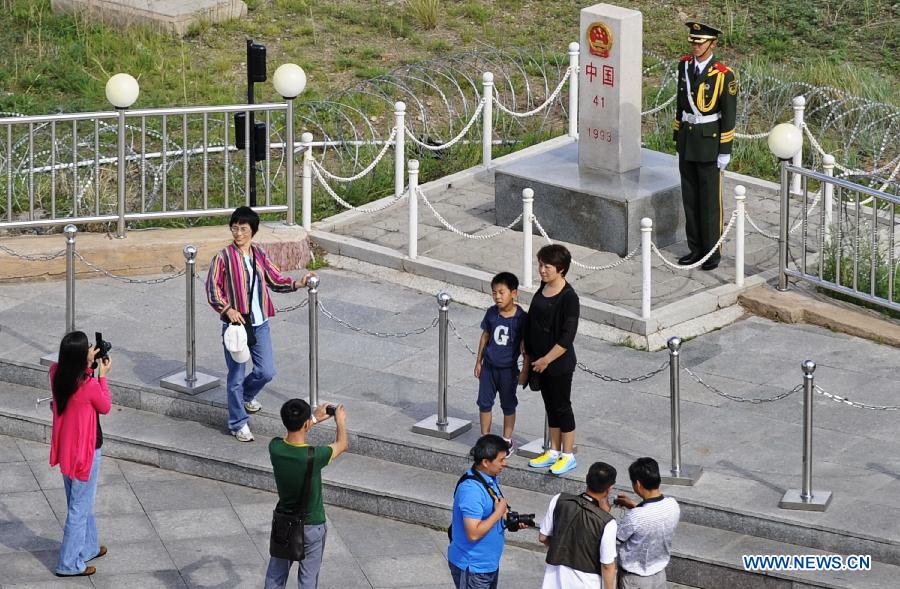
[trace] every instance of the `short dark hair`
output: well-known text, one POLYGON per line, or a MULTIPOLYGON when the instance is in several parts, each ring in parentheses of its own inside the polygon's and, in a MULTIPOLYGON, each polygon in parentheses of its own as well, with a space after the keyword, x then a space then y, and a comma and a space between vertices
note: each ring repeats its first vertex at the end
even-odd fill
POLYGON ((252 235, 256 234, 258 230, 260 221, 259 215, 248 206, 240 206, 235 209, 232 214, 229 223, 229 227, 238 224, 246 224, 250 226, 252 235))
POLYGON ((295 398, 287 401, 282 405, 280 413, 284 425, 289 432, 295 432, 301 430, 306 423, 310 418, 312 413, 310 405, 304 400, 295 398))
POLYGON ((602 493, 608 490, 616 481, 617 471, 613 466, 603 462, 595 462, 590 467, 586 479, 587 487, 589 491, 596 493, 602 493))
POLYGON ((504 285, 511 291, 517 290, 519 285, 519 281, 515 274, 508 272, 500 272, 492 278, 491 285, 492 288, 498 285, 504 285))
POLYGON ((629 477, 633 484, 636 481, 640 482, 643 487, 648 490, 653 490, 658 489, 661 483, 660 471, 657 461, 650 457, 641 457, 634 461, 629 467, 629 477))
POLYGON ((558 244, 544 245, 538 252, 537 257, 538 261, 545 264, 554 266, 561 275, 565 276, 570 268, 572 257, 570 252, 565 246, 558 244))
POLYGON ((473 459, 476 466, 481 464, 483 460, 494 461, 500 452, 509 452, 509 444, 501 437, 495 434, 486 434, 478 439, 475 445, 470 451, 470 455, 473 459))

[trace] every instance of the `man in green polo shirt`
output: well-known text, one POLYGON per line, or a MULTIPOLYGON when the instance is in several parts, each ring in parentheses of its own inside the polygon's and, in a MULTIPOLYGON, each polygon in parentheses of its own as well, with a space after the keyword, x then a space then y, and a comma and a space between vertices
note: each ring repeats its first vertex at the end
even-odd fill
MULTIPOLYGON (((331 417, 327 413, 328 403, 319 404, 314 413, 306 401, 299 399, 290 399, 281 408, 282 420, 287 430, 286 437, 273 439, 268 446, 279 498, 278 509, 282 511, 300 511, 306 473, 308 454, 307 433, 312 426, 331 417)), ((336 428, 335 442, 327 446, 314 446, 314 460, 304 528, 305 557, 299 564, 298 580, 300 589, 316 589, 321 565, 327 531, 322 494, 322 483, 321 470, 349 447, 345 421, 346 412, 343 405, 336 405, 334 413, 336 428)), ((265 589, 284 589, 293 561, 271 557, 266 574, 265 589)))

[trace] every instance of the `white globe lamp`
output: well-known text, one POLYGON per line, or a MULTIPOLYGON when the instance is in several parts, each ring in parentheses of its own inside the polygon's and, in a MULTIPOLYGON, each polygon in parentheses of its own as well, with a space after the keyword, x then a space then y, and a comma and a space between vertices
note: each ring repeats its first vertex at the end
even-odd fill
POLYGON ((125 109, 131 106, 137 99, 139 95, 139 85, 136 79, 132 76, 126 73, 118 73, 111 77, 108 81, 105 88, 107 100, 117 109, 125 109))
POLYGON ((279 66, 276 70, 273 77, 273 83, 275 88, 279 95, 286 99, 294 99, 302 93, 306 85, 306 77, 305 73, 301 67, 295 64, 289 63, 279 66))
POLYGON ((773 154, 780 160, 787 160, 792 158, 802 147, 803 141, 802 132, 798 127, 791 123, 782 123, 772 128, 767 139, 768 147, 773 154))

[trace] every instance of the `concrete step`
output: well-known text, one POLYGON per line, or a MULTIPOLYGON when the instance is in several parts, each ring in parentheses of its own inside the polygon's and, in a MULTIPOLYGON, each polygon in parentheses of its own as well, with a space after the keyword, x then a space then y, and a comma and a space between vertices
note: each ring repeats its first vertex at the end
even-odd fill
MULTIPOLYGON (((270 437, 258 434, 256 443, 242 444, 235 441, 222 429, 115 405, 109 415, 104 417, 104 452, 110 456, 260 489, 275 490, 266 449, 270 437)), ((875 561, 870 572, 819 572, 811 573, 777 572, 759 573, 744 571, 740 561, 743 554, 820 554, 824 552, 805 547, 735 532, 682 522, 677 533, 669 575, 672 581, 706 589, 733 587, 756 589, 785 588, 872 589, 892 586, 900 576, 900 567, 875 561)), ((450 474, 349 452, 324 471, 325 499, 330 504, 441 529, 449 520, 453 488, 458 473, 450 474)), ((0 387, 0 433, 43 442, 50 440, 50 418, 48 405, 36 406, 35 399, 45 393, 40 389, 5 384, 0 387)), ((541 518, 551 494, 504 485, 508 498, 518 511, 534 513, 541 518)), ((525 530, 509 536, 510 541, 539 551, 535 530, 525 530)))
MULTIPOLYGON (((664 492, 680 500, 684 522, 841 554, 868 554, 881 562, 900 565, 900 539, 875 536, 854 517, 846 517, 837 502, 824 514, 779 510, 776 497, 767 502, 757 499, 763 494, 772 495, 772 489, 752 478, 738 478, 707 469, 699 485, 692 487, 666 487, 664 492)), ((416 418, 401 411, 386 412, 381 405, 370 405, 371 411, 361 419, 355 414, 351 420, 351 445, 355 454, 387 460, 432 471, 456 475, 469 466, 468 450, 477 433, 450 441, 413 434, 410 429, 416 418)), ((113 382, 111 386, 114 404, 187 420, 219 428, 227 421, 227 409, 222 401, 193 397, 165 390, 113 382)), ((527 460, 514 456, 504 475, 504 485, 546 494, 581 491, 585 471, 581 468, 560 478, 527 468, 527 460)), ((36 387, 35 396, 46 396, 46 367, 0 359, 0 383, 14 383, 36 387)), ((584 447, 578 454, 579 463, 583 466, 600 459, 623 468, 635 458, 609 448, 601 450, 584 447)), ((275 407, 264 406, 263 410, 252 418, 252 428, 255 434, 278 435, 284 431, 275 407)), ((312 442, 331 441, 333 434, 329 423, 313 430, 312 442)), ((631 491, 623 469, 619 478, 619 490, 631 491)))

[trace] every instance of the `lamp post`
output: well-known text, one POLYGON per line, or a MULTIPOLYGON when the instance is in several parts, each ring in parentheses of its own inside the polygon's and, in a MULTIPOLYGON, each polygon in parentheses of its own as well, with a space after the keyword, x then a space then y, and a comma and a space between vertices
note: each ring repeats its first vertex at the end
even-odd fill
POLYGON ((306 85, 306 76, 304 70, 296 64, 286 63, 277 68, 273 77, 273 84, 276 90, 285 100, 287 105, 286 118, 286 177, 287 225, 295 225, 294 173, 294 99, 302 93, 306 85))
POLYGON ((125 134, 126 125, 125 112, 138 98, 140 89, 137 80, 127 73, 118 73, 111 77, 106 84, 105 91, 107 100, 116 108, 118 115, 117 156, 117 217, 118 215, 116 237, 121 239, 125 237, 125 134))
POLYGON ((801 130, 791 123, 782 123, 774 127, 769 133, 767 142, 770 150, 780 161, 781 171, 780 189, 781 193, 779 239, 779 280, 777 289, 785 292, 788 288, 786 269, 788 262, 788 249, 789 203, 790 191, 788 175, 788 162, 802 147, 803 139, 801 130))

